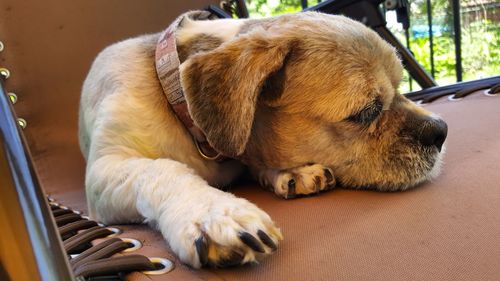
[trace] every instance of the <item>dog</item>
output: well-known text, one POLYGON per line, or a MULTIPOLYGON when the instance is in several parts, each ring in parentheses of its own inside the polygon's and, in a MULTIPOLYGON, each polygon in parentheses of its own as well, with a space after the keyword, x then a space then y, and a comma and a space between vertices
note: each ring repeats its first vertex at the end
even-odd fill
POLYGON ((169 33, 150 34, 119 42, 105 49, 97 56, 83 85, 80 108, 79 137, 82 152, 87 162, 85 182, 90 216, 107 224, 130 223, 148 223, 158 228, 181 261, 195 268, 206 266, 222 267, 254 262, 274 252, 283 238, 280 230, 266 213, 250 202, 218 189, 231 183, 246 170, 277 195, 284 198, 314 194, 336 186, 391 191, 405 190, 436 176, 439 171, 448 126, 443 120, 406 99, 397 89, 402 78, 402 66, 395 49, 364 25, 345 17, 311 12, 284 15, 266 19, 211 19, 203 12, 191 12, 179 17, 169 33), (159 45, 172 48, 168 42, 158 43, 163 39, 173 40, 179 65, 173 65, 173 79, 164 84, 157 72, 158 65, 169 67, 170 57, 157 57, 159 45), (187 111, 179 111, 165 94, 165 88, 180 84, 187 111))

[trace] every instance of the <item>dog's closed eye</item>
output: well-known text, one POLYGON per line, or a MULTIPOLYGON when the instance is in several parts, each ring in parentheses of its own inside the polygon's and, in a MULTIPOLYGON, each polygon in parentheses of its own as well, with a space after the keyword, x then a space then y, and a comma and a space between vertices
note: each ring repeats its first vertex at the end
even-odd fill
POLYGON ((352 122, 365 125, 369 124, 375 120, 380 114, 382 110, 383 106, 382 101, 378 97, 369 103, 362 109, 358 112, 346 118, 346 120, 352 122))

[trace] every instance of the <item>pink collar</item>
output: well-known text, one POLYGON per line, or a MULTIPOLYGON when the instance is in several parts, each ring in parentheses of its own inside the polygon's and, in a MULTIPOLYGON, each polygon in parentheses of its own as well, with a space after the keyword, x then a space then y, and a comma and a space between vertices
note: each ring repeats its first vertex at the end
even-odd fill
POLYGON ((156 72, 166 97, 171 107, 179 119, 189 131, 193 138, 199 153, 204 159, 218 161, 226 160, 227 158, 213 148, 208 142, 204 133, 194 123, 189 113, 186 101, 180 81, 180 76, 179 69, 180 63, 176 46, 175 32, 184 17, 188 17, 196 19, 208 19, 211 13, 202 11, 194 11, 183 14, 179 17, 161 34, 156 47, 155 58, 156 72))

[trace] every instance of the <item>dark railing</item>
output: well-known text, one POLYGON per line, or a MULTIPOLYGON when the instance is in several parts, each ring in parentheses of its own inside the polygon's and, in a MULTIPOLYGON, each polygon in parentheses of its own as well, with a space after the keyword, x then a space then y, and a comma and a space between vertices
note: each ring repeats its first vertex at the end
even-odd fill
MULTIPOLYGON (((405 95, 414 101, 427 102, 446 95, 454 95, 459 98, 481 89, 494 88, 493 94, 499 91, 500 76, 496 76, 438 87, 434 79, 436 73, 434 55, 433 13, 431 0, 426 0, 426 10, 430 48, 430 74, 420 65, 413 55, 410 48, 410 13, 408 0, 329 0, 323 1, 317 0, 314 6, 309 7, 307 0, 300 0, 303 11, 317 11, 332 14, 341 14, 359 21, 376 31, 379 35, 396 48, 400 55, 404 66, 409 74, 409 92, 405 95), (406 47, 402 45, 393 33, 386 27, 385 14, 386 10, 395 10, 398 22, 402 24, 405 36, 406 47), (422 89, 413 93, 412 79, 416 81, 422 89)), ((455 69, 457 82, 462 81, 461 31, 460 20, 460 4, 458 0, 452 0, 453 20, 453 39, 455 46, 455 69)), ((246 18, 249 14, 244 0, 227 0, 223 10, 213 5, 207 9, 220 17, 230 17, 234 15, 240 18, 246 18)), ((500 5, 493 3, 491 7, 496 8, 500 5)))
POLYGON ((455 60, 456 78, 457 82, 463 81, 462 80, 462 67, 461 44, 461 35, 460 12, 460 4, 459 0, 452 0, 453 11, 454 33, 455 56, 455 60))
MULTIPOLYGON (((451 1, 453 16, 453 33, 455 49, 455 65, 456 81, 458 82, 462 81, 463 68, 462 67, 461 40, 460 0, 453 0, 451 1)), ((430 55, 430 70, 432 78, 435 78, 436 72, 435 68, 433 28, 433 13, 431 0, 426 0, 426 8, 430 55)), ((407 0, 385 0, 375 2, 385 3, 383 9, 387 6, 399 6, 400 9, 403 5, 408 10, 409 5, 407 0)), ((301 5, 303 9, 312 10, 318 10, 322 4, 329 2, 342 2, 341 0, 325 1, 317 1, 317 3, 322 3, 313 7, 309 7, 309 0, 301 0, 301 5)), ((418 82, 423 79, 414 76, 419 75, 423 77, 424 73, 413 73, 409 70, 411 76, 424 88, 431 86, 427 83, 418 82)), ((403 22, 403 27, 405 32, 406 42, 406 47, 409 52, 410 46, 408 27, 403 22)), ((354 0, 349 1, 352 5, 366 1, 373 3, 375 1, 365 0, 354 0)), ((401 11, 395 10, 398 14, 398 22, 400 17, 399 12, 401 11)), ((411 78, 410 80, 410 90, 411 88, 411 78)), ((391 40, 387 40, 392 44, 391 40)), ((384 31, 381 35, 386 32, 384 31)))
POLYGON ((432 7, 431 0, 427 0, 426 3, 427 7, 426 7, 428 26, 429 43, 430 47, 430 58, 431 74, 434 79, 435 77, 434 54, 433 34, 432 21, 432 7))
MULTIPOLYGON (((403 64, 408 71, 411 77, 423 88, 429 88, 437 85, 433 78, 418 62, 407 48, 403 46, 393 33, 386 26, 385 16, 380 7, 384 0, 328 0, 303 10, 306 11, 318 11, 333 14, 341 14, 362 22, 377 32, 383 38, 397 49, 402 59, 403 64)), ((408 2, 401 0, 391 7, 395 9, 398 16, 398 21, 400 21, 405 29, 409 29, 409 21, 408 2)))

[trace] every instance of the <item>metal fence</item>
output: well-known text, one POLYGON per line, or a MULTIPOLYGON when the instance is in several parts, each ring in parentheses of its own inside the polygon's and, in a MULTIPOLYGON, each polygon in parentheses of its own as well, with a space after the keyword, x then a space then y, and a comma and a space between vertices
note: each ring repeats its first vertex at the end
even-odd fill
MULTIPOLYGON (((497 11, 500 7, 500 2, 481 0, 474 2, 474 5, 464 6, 465 12, 461 10, 461 5, 459 0, 452 0, 448 2, 450 6, 452 20, 450 28, 446 27, 453 38, 454 48, 454 58, 455 78, 457 82, 463 81, 462 48, 462 33, 461 12, 462 12, 462 17, 466 14, 475 12, 479 13, 483 11, 490 13, 489 17, 496 21, 500 15, 497 11)), ((435 19, 435 15, 433 9, 433 1, 429 0, 425 0, 426 18, 426 27, 425 34, 429 41, 429 66, 428 70, 432 78, 436 77, 435 53, 436 43, 434 39, 435 34, 440 32, 440 30, 435 30, 443 27, 433 25, 435 19)), ((398 21, 400 21, 400 15, 401 9, 405 9, 407 14, 410 15, 409 10, 410 5, 407 0, 384 0, 380 1, 374 0, 352 0, 351 3, 360 2, 365 2, 373 4, 380 4, 379 9, 384 13, 388 10, 395 10, 398 14, 398 21)), ((300 2, 303 9, 322 3, 332 1, 310 0, 301 0, 300 2)), ((408 17, 408 24, 403 23, 404 32, 406 41, 406 47, 411 50, 409 27, 409 23, 410 19, 408 17)), ((463 17, 467 21, 469 17, 463 17)), ((410 79, 410 89, 411 87, 411 77, 410 79)), ((335 1, 340 2, 341 0, 335 1)))

